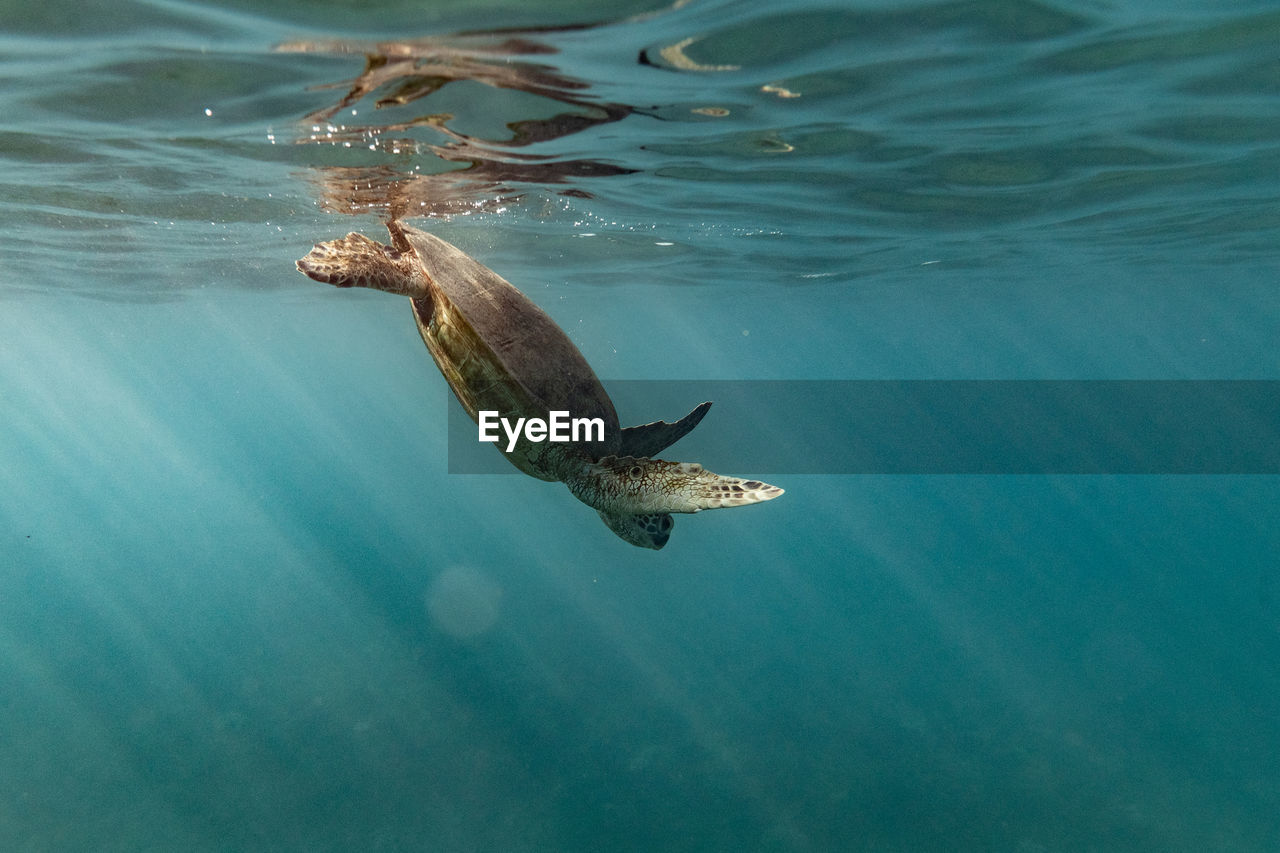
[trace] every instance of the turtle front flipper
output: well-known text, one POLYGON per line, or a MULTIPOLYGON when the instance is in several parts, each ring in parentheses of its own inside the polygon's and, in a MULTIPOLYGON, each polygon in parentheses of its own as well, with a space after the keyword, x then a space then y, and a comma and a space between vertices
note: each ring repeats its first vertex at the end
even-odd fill
POLYGON ((309 254, 296 262, 296 268, 314 280, 344 288, 351 287, 364 287, 414 297, 429 297, 428 284, 421 267, 411 248, 406 251, 382 244, 354 232, 341 239, 316 244, 309 254))
POLYGON ((636 546, 658 550, 662 549, 668 542, 674 523, 671 515, 667 513, 631 514, 614 514, 598 511, 599 516, 613 532, 625 541, 636 546))
POLYGON ((576 497, 604 514, 615 515, 636 515, 674 513, 695 513, 707 509, 741 506, 774 499, 784 493, 783 489, 759 481, 718 475, 695 463, 685 463, 643 458, 610 456, 596 462, 583 465, 580 470, 565 477, 564 481, 576 497))
POLYGON ((711 402, 704 402, 687 415, 675 423, 660 421, 622 429, 620 436, 619 456, 652 457, 669 447, 696 427, 711 407, 711 402))

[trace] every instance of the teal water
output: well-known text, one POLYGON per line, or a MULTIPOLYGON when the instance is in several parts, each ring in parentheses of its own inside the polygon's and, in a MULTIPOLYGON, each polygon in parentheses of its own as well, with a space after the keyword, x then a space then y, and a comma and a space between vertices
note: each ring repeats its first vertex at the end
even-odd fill
MULTIPOLYGON (((765 506, 680 518, 666 550, 646 553, 621 543, 561 487, 521 477, 448 475, 445 421, 452 402, 400 299, 315 285, 292 268, 313 242, 357 230, 376 237, 392 205, 505 275, 554 315, 605 379, 1280 379, 1280 65, 1280 18, 1271 2, 965 0, 946 2, 443 3, 0 2, 0 234, 0 848, 8 850, 1055 850, 1248 851, 1280 848, 1280 482, 1269 476, 817 476, 758 471, 788 493, 765 506), (373 87, 342 104, 368 56, 373 87)), ((714 409, 698 431, 751 431, 751 420, 714 409)))

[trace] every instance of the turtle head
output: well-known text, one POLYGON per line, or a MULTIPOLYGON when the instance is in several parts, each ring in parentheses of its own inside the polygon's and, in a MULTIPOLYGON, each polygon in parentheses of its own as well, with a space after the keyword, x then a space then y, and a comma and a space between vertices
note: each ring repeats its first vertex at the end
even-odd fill
POLYGON ((670 513, 629 514, 611 514, 600 511, 599 515, 606 525, 622 539, 636 546, 658 550, 662 549, 669 540, 674 522, 670 513))
POLYGON ((604 514, 639 516, 670 513, 694 513, 707 509, 741 506, 773 499, 783 494, 783 489, 758 481, 718 475, 695 463, 672 462, 640 457, 610 456, 584 466, 578 475, 564 480, 576 497, 604 514))

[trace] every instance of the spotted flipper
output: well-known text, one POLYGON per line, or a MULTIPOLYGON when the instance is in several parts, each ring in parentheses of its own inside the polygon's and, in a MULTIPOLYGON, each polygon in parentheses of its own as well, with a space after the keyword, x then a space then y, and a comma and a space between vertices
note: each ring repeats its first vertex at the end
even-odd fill
POLYGON ((659 550, 663 548, 668 542, 674 523, 671 515, 666 513, 634 514, 611 514, 600 511, 599 515, 606 525, 616 534, 625 541, 636 546, 659 550))
POLYGON ((362 287, 415 297, 428 296, 426 282, 417 259, 410 247, 407 252, 392 246, 384 245, 354 232, 341 239, 316 244, 310 253, 296 262, 297 269, 315 280, 342 288, 362 287))
POLYGON ((577 497, 603 513, 619 515, 642 515, 654 513, 694 513, 707 509, 741 506, 773 499, 783 494, 783 489, 758 481, 718 475, 695 463, 672 462, 645 458, 609 456, 584 466, 576 476, 565 477, 566 484, 577 497))

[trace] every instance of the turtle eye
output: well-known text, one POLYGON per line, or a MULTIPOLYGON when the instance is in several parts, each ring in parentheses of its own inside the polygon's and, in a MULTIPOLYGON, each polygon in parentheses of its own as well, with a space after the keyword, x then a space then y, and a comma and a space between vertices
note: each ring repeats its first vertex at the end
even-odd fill
POLYGON ((641 466, 632 466, 629 470, 630 476, 635 477, 639 477, 641 474, 641 466))

